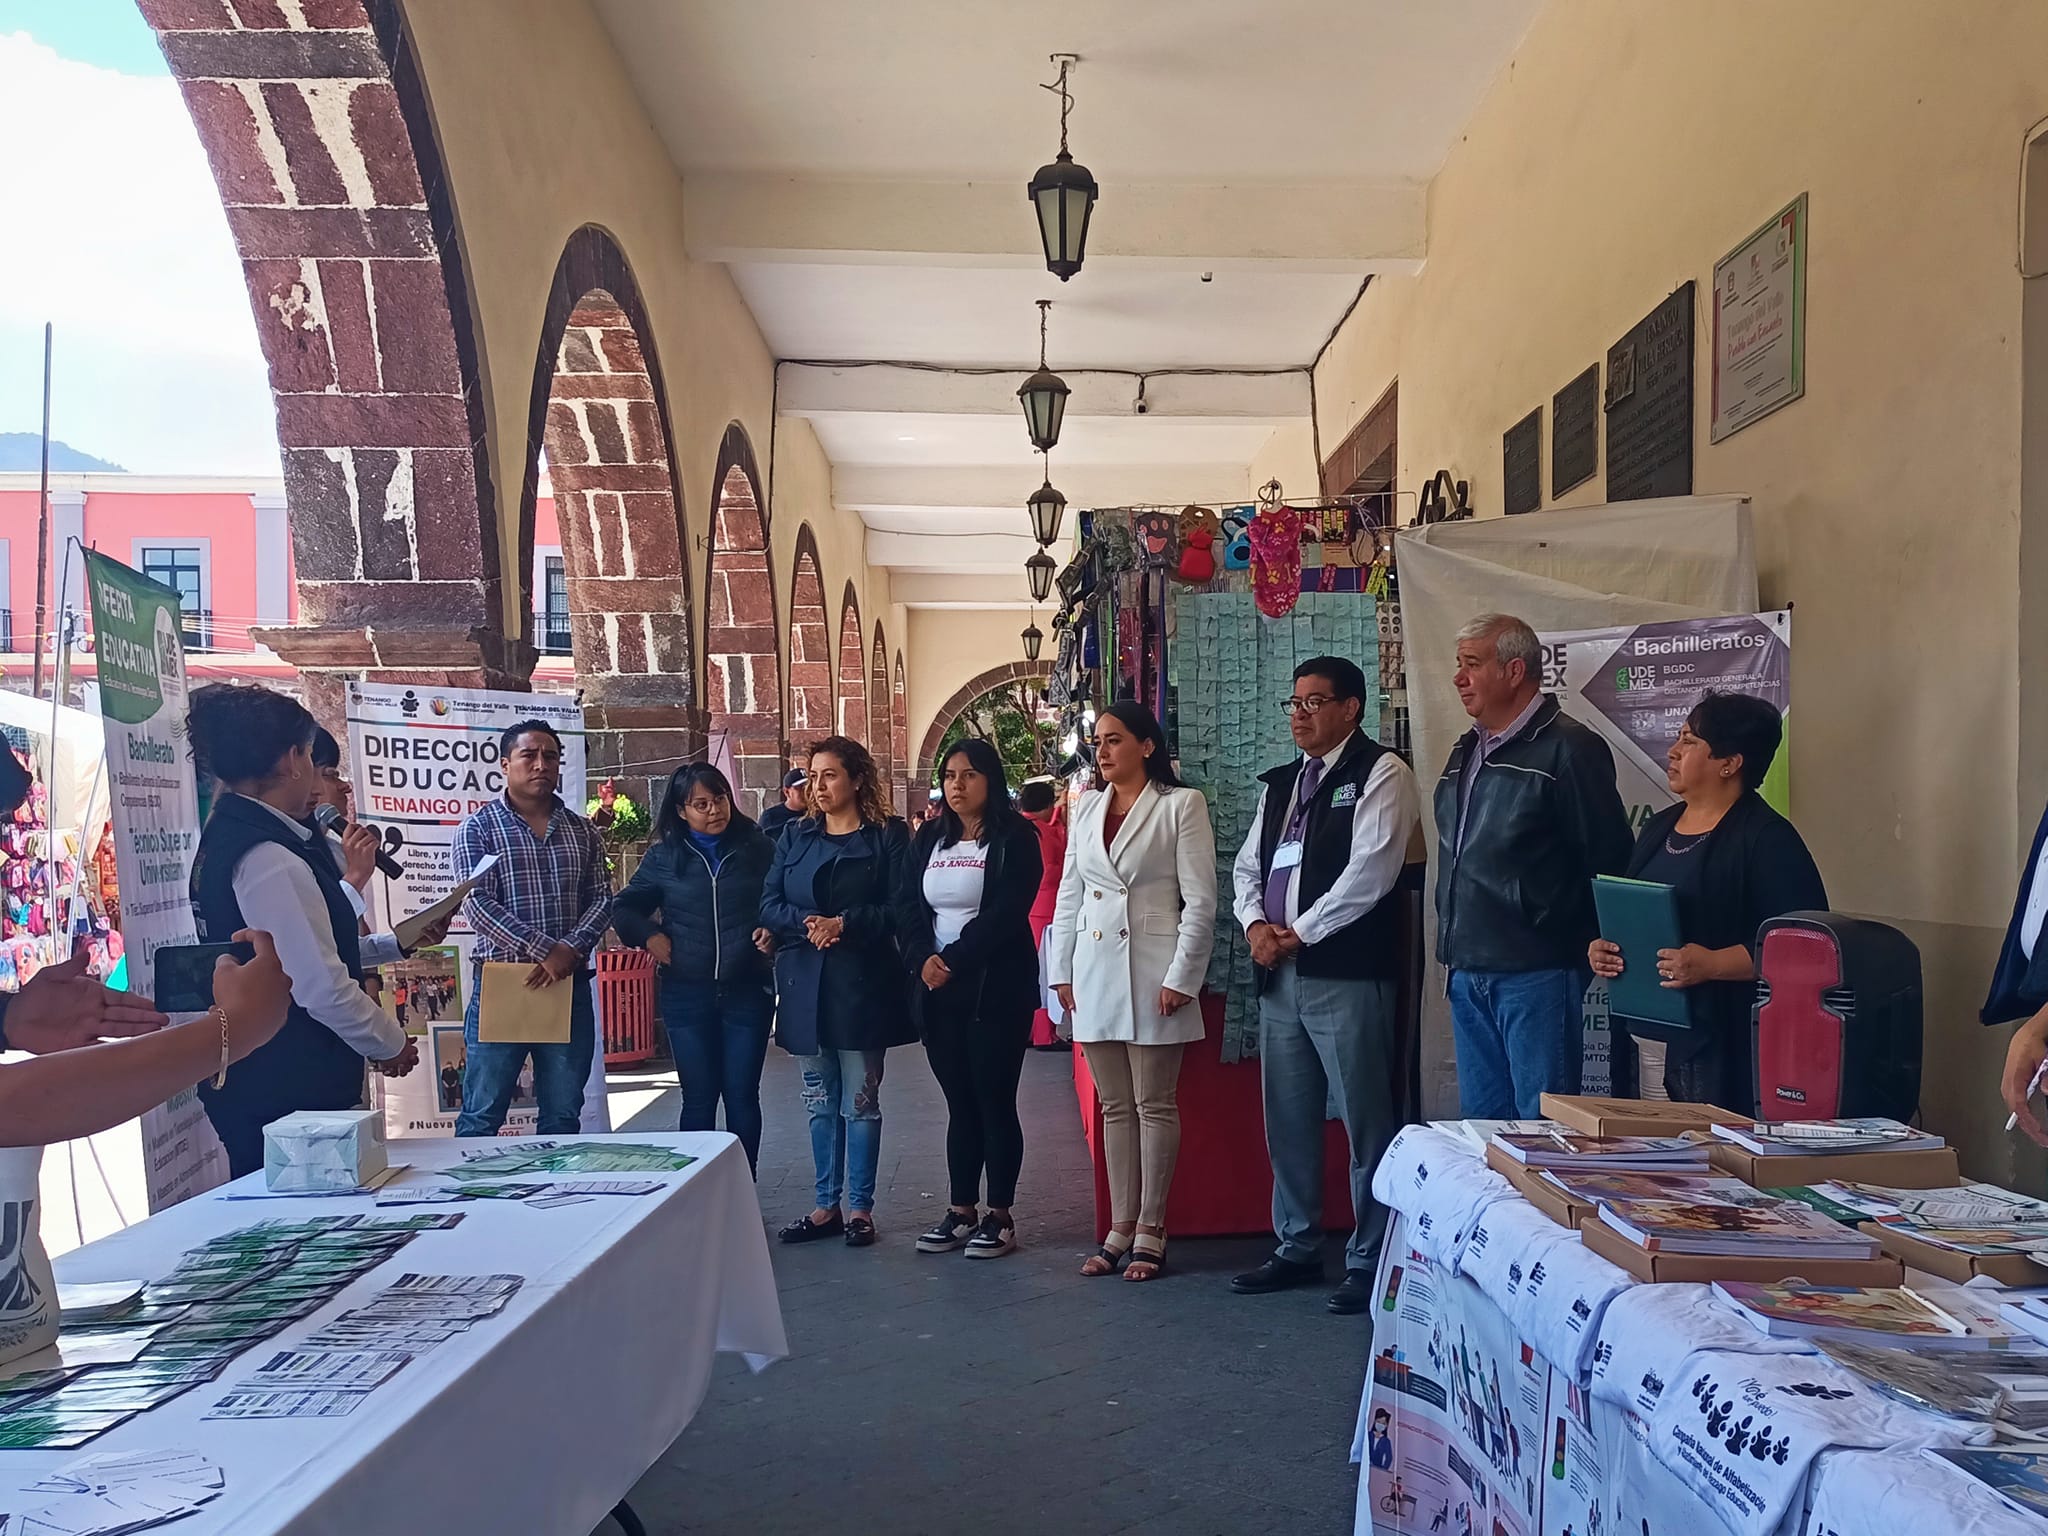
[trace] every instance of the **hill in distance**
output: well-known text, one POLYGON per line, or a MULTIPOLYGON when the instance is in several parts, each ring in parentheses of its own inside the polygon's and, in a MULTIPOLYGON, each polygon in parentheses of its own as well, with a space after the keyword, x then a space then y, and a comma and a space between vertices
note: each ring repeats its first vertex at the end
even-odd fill
MULTIPOLYGON (((41 439, 37 434, 25 432, 0 432, 0 472, 36 472, 41 468, 41 439)), ((123 467, 73 448, 59 440, 52 439, 50 446, 50 465, 52 473, 125 473, 123 467)))

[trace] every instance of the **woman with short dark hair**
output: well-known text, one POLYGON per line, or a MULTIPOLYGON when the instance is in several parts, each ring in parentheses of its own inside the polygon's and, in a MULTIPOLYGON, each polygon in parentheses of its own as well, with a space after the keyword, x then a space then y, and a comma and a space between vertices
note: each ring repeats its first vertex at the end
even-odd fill
POLYGON ((762 947, 761 898, 775 845, 755 822, 736 809, 729 780, 709 762, 693 762, 674 771, 655 823, 655 839, 614 905, 614 927, 626 943, 646 948, 659 966, 661 1015, 677 1065, 681 1091, 680 1131, 714 1131, 722 1098, 727 1128, 741 1142, 752 1168, 757 1165, 762 1128, 759 1088, 773 1013, 772 973, 762 947))
POLYGON ((949 748, 940 766, 944 808, 915 838, 897 893, 897 925, 905 964, 910 972, 912 1005, 931 1067, 948 1104, 949 1210, 916 1242, 920 1252, 941 1253, 964 1247, 969 1258, 997 1258, 1016 1246, 1012 1203, 1023 1160, 1024 1136, 1015 1101, 1029 1038, 1038 966, 1029 914, 1040 884, 1041 856, 1037 831, 1011 803, 1003 761, 990 742, 966 737, 949 748), (985 1170, 988 1215, 977 1214, 985 1170))
POLYGON ((1666 989, 1701 989, 1695 1025, 1677 1028, 1616 1016, 1631 1036, 1664 1045, 1663 1083, 1671 1098, 1756 1113, 1750 1018, 1757 969, 1752 946, 1761 923, 1792 910, 1825 910, 1827 898, 1821 875, 1795 827, 1762 799, 1759 791, 1780 747, 1783 728, 1778 710, 1766 700, 1736 693, 1708 693, 1695 705, 1667 756, 1667 781, 1679 802, 1649 819, 1638 838, 1625 874, 1675 888, 1685 944, 1650 956, 1625 956, 1617 944, 1598 938, 1589 947, 1589 964, 1600 977, 1619 977, 1627 964, 1654 965, 1666 989))
MULTIPOLYGON (((307 824, 318 781, 312 758, 316 722, 296 700, 264 688, 214 683, 191 694, 187 729, 197 767, 221 782, 193 861, 191 893, 202 941, 225 942, 241 929, 267 927, 291 984, 293 1004, 277 1035, 230 1069, 222 1088, 202 1083, 198 1094, 228 1154, 231 1177, 263 1167, 263 1126, 295 1110, 346 1110, 362 1103, 366 1059, 387 1076, 405 1075, 417 1064, 417 1046, 359 987, 367 963, 356 914, 323 839, 307 824)), ((369 963, 399 958, 395 939, 369 963)))

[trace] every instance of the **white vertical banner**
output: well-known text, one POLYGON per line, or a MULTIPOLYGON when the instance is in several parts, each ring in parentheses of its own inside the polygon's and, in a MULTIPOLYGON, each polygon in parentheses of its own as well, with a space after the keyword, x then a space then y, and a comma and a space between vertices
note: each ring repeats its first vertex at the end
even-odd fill
MULTIPOLYGON (((351 681, 345 704, 357 820, 379 833, 384 850, 405 869, 401 877, 376 876, 377 904, 386 923, 394 923, 442 899, 468 871, 453 868, 452 843, 464 819, 504 793, 498 741, 505 727, 525 719, 541 719, 556 729, 564 746, 560 798, 580 815, 587 799, 584 721, 580 703, 566 695, 351 681)), ((469 961, 474 937, 465 919, 458 915, 445 945, 383 972, 383 1004, 419 1041, 421 1065, 404 1078, 380 1079, 388 1134, 394 1138, 453 1134, 466 1053, 462 1027, 472 979, 469 961)), ((598 1013, 597 1044, 583 1103, 582 1130, 596 1133, 610 1130, 603 1061, 604 1020, 598 1013)), ((508 1133, 531 1134, 538 1118, 528 1076, 523 1075, 504 1129, 508 1133)))
MULTIPOLYGON (((85 558, 94 631, 121 908, 121 928, 131 990, 152 996, 155 952, 162 946, 197 942, 189 879, 199 833, 195 772, 184 738, 188 688, 176 592, 105 556, 89 551, 85 558)), ((226 1157, 193 1089, 142 1116, 142 1135, 149 1209, 157 1211, 225 1181, 226 1157)))

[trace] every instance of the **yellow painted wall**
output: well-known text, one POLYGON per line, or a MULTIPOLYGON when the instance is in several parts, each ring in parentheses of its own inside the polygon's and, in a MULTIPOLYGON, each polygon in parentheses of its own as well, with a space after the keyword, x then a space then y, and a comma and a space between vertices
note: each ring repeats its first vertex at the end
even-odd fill
MULTIPOLYGON (((933 720, 955 691, 984 672, 1024 659, 1020 635, 1032 618, 1025 610, 920 609, 910 611, 908 631, 909 705, 909 751, 914 762, 933 720)), ((1048 635, 1040 658, 1049 662, 1055 646, 1044 616, 1038 621, 1048 635)))
MULTIPOLYGON (((1792 763, 1795 812, 1839 906, 1899 923, 1921 944, 1928 971, 1926 1112, 1985 1173, 2009 1168, 1993 1076, 2004 1038, 1974 1022, 2037 807, 2018 792, 2021 283, 2015 269, 2016 181, 2023 133, 2048 111, 2048 6, 2021 0, 1723 0, 1551 0, 1455 146, 1431 189, 1427 268, 1417 277, 1376 279, 1317 371, 1321 442, 1329 452, 1394 378, 1400 380, 1400 487, 1412 491, 1441 466, 1470 481, 1482 515, 1500 511, 1501 433, 1543 403, 1547 491, 1549 398, 1686 278, 1698 281, 1695 488, 1754 497, 1764 603, 1795 603, 1792 763), (1806 397, 1717 446, 1707 443, 1712 264, 1801 191, 1810 194, 1806 397)), ((1603 473, 1566 500, 1601 501, 1603 473)))

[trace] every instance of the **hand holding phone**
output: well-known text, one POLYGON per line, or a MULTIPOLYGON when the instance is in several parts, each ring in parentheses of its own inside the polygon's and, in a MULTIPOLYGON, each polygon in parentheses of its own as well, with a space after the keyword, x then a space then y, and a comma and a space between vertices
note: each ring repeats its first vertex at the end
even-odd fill
POLYGON ((216 963, 225 957, 244 967, 255 961, 257 952, 252 942, 163 946, 154 953, 155 991, 158 1004, 166 1013, 199 1013, 211 1009, 216 1003, 216 963))

